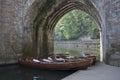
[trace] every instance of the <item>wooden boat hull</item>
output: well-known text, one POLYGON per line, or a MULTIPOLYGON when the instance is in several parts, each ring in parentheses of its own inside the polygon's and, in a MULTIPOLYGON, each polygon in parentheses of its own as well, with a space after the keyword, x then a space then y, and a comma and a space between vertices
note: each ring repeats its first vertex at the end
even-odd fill
MULTIPOLYGON (((96 56, 91 53, 88 53, 88 55, 85 54, 86 57, 78 57, 76 58, 86 59, 90 60, 90 65, 95 65, 96 61, 96 56)), ((66 54, 62 54, 64 53, 60 54, 56 54, 64 58, 65 58, 70 55, 66 54)))
POLYGON ((95 65, 96 61, 96 57, 98 56, 96 56, 92 53, 88 53, 90 52, 84 54, 87 58, 91 58, 93 60, 92 65, 95 65))
POLYGON ((87 69, 89 67, 90 63, 90 61, 88 60, 82 60, 75 62, 33 62, 32 59, 26 60, 28 58, 20 58, 19 63, 22 65, 30 67, 39 68, 44 69, 57 70, 74 70, 83 69, 87 69))
POLYGON ((87 57, 90 58, 93 60, 91 64, 94 65, 95 65, 96 61, 96 56, 91 56, 87 57))

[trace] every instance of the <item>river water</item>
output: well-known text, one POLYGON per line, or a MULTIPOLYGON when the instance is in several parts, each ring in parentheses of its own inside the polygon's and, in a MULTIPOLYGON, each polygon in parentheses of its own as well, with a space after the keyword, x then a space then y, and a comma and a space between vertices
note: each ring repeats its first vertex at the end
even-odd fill
POLYGON ((60 80, 65 77, 75 72, 76 71, 68 70, 70 71, 66 71, 62 70, 64 71, 50 70, 46 70, 31 68, 25 67, 18 65, 10 65, 8 66, 0 66, 0 80, 60 80))

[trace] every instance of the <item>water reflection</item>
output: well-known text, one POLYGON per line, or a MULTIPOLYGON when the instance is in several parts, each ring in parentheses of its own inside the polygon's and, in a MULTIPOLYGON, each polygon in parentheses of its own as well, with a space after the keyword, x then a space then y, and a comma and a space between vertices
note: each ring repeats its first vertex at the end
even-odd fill
POLYGON ((60 80, 65 77, 73 73, 74 72, 76 72, 71 70, 72 71, 64 71, 50 70, 44 70, 31 68, 19 66, 20 65, 11 65, 13 66, 8 66, 0 67, 0 80, 60 80))
POLYGON ((33 76, 33 79, 31 80, 45 80, 43 79, 38 76, 33 76))

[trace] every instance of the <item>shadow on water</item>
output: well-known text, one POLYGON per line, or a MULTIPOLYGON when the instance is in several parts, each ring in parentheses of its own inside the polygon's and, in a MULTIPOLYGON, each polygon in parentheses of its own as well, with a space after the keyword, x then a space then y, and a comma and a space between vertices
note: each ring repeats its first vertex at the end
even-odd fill
POLYGON ((0 80, 60 80, 65 77, 75 72, 75 70, 65 70, 67 71, 64 70, 60 71, 62 70, 58 71, 60 70, 46 70, 31 68, 25 67, 18 65, 12 65, 10 66, 4 66, 0 67, 0 80))

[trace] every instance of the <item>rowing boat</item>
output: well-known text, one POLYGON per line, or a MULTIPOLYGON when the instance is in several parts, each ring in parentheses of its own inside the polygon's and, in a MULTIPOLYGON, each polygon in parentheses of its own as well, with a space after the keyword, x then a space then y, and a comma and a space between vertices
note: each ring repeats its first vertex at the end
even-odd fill
POLYGON ((78 58, 74 57, 71 57, 71 56, 64 58, 65 57, 60 57, 54 58, 50 56, 51 57, 41 57, 37 58, 33 57, 20 57, 19 59, 19 63, 22 65, 30 67, 39 68, 44 69, 59 70, 75 70, 82 69, 86 69, 90 66, 91 62, 91 60, 90 59, 86 59, 77 57, 78 58))

